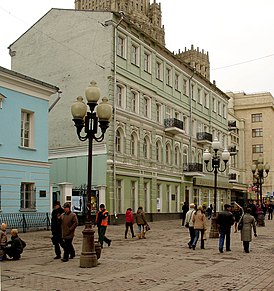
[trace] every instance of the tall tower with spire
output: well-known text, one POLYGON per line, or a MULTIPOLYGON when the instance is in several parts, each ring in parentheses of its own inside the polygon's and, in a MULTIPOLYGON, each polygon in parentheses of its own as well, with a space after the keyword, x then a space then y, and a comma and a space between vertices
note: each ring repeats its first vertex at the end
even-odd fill
POLYGON ((103 11, 105 10, 118 12, 123 11, 128 19, 146 33, 163 45, 165 45, 165 36, 164 27, 162 24, 162 19, 161 4, 156 3, 156 0, 154 0, 152 4, 150 4, 150 0, 75 0, 75 10, 86 10, 103 11))

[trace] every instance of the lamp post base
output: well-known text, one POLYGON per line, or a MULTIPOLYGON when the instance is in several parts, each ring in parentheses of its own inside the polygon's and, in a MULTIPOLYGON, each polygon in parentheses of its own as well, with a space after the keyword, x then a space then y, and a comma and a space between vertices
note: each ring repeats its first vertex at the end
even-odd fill
POLYGON ((209 235, 209 238, 219 238, 219 233, 217 225, 217 217, 212 217, 211 220, 211 227, 209 235))
POLYGON ((83 268, 87 268, 96 267, 97 265, 97 256, 95 251, 94 236, 94 230, 92 229, 92 225, 89 221, 85 226, 85 228, 82 233, 83 233, 82 251, 80 257, 80 267, 83 268))

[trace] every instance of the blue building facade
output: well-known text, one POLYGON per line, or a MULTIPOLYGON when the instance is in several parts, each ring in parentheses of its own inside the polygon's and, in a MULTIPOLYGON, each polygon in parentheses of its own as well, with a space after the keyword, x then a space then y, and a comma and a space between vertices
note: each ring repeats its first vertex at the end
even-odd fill
POLYGON ((49 173, 50 165, 48 161, 48 113, 50 96, 58 92, 59 88, 54 86, 1 67, 0 68, 0 171, 0 209, 1 213, 30 213, 49 212, 51 196, 50 189, 49 173))

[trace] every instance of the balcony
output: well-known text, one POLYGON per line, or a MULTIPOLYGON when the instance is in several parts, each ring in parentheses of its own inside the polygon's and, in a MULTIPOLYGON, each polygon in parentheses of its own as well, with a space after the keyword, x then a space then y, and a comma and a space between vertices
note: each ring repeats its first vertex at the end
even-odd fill
POLYGON ((185 176, 204 176, 203 171, 203 164, 197 163, 184 163, 183 166, 183 171, 185 176))
POLYGON ((185 132, 184 130, 183 121, 179 120, 175 118, 167 118, 169 119, 165 119, 164 122, 165 132, 170 133, 174 135, 179 134, 184 134, 185 132))
POLYGON ((228 150, 231 156, 234 155, 238 154, 237 153, 237 146, 235 145, 231 146, 228 146, 228 150))
POLYGON ((229 173, 228 178, 229 178, 229 182, 237 182, 237 174, 235 173, 229 173))
POLYGON ((212 134, 211 134, 207 132, 200 132, 198 133, 197 134, 197 143, 204 145, 210 145, 212 141, 212 134))
POLYGON ((230 130, 234 130, 237 129, 237 125, 236 121, 229 120, 228 123, 228 128, 229 132, 230 130))

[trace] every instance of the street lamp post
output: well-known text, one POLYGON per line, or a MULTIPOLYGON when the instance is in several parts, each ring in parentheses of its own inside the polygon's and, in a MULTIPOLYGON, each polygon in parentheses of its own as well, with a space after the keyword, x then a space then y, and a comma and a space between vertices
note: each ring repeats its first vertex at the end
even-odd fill
POLYGON ((92 228, 91 214, 92 178, 92 162, 93 140, 99 142, 103 141, 105 133, 109 125, 109 121, 112 114, 112 106, 108 103, 108 99, 106 97, 102 98, 102 102, 98 105, 97 103, 100 97, 100 90, 97 86, 95 81, 92 81, 85 91, 87 102, 87 105, 84 103, 82 97, 78 96, 76 101, 71 107, 71 111, 76 129, 77 135, 80 141, 84 141, 88 140, 88 179, 87 187, 88 209, 86 219, 85 228, 83 231, 83 237, 82 252, 80 258, 80 267, 85 267, 85 268, 97 266, 97 259, 94 242, 94 231, 92 228), (98 122, 101 129, 101 134, 97 137, 98 126, 98 122), (83 137, 81 134, 83 127, 85 134, 83 137), (88 104, 90 111, 87 112, 87 106, 88 104))
POLYGON ((270 168, 270 166, 267 162, 264 166, 263 162, 263 158, 261 157, 260 156, 257 160, 256 164, 254 164, 252 165, 251 170, 253 174, 253 178, 256 182, 257 188, 257 193, 259 193, 260 199, 260 201, 261 213, 259 213, 258 218, 258 225, 261 226, 265 226, 265 218, 262 209, 263 202, 262 193, 262 185, 264 182, 264 177, 265 179, 268 175, 270 168))
POLYGON ((211 238, 215 238, 219 237, 219 236, 216 219, 217 219, 216 209, 217 199, 217 176, 218 172, 224 172, 226 169, 227 164, 230 157, 230 154, 226 148, 223 152, 222 151, 221 158, 218 152, 220 149, 221 145, 216 137, 212 143, 212 149, 214 150, 214 154, 213 155, 206 149, 203 155, 203 159, 205 163, 207 172, 213 172, 214 174, 214 199, 213 214, 211 222, 211 227, 209 237, 211 238), (221 159, 224 163, 224 168, 221 167, 221 159), (209 162, 211 159, 211 170, 209 167, 209 162))

